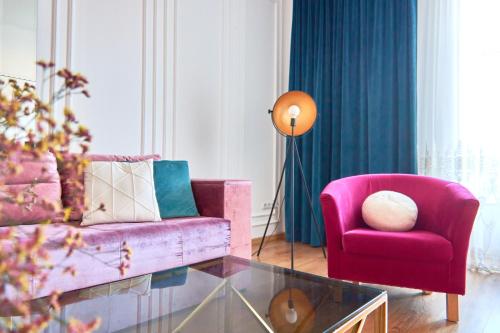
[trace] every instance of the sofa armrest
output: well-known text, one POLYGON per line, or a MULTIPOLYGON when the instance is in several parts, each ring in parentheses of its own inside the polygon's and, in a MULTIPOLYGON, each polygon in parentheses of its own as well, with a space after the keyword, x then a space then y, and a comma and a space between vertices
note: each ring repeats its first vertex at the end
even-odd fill
POLYGON ((196 179, 191 181, 194 196, 199 213, 203 216, 218 217, 229 220, 231 224, 231 255, 237 256, 250 259, 251 255, 251 182, 240 180, 198 180, 196 179))

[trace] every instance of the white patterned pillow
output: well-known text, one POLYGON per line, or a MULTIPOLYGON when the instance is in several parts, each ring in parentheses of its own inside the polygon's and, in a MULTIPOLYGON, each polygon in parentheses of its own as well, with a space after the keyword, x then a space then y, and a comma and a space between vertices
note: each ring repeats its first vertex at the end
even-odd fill
POLYGON ((155 193, 153 170, 153 159, 139 162, 122 162, 94 161, 89 164, 84 175, 85 198, 87 206, 81 225, 85 226, 104 223, 126 222, 161 221, 155 193), (103 205, 103 209, 99 208, 103 205))

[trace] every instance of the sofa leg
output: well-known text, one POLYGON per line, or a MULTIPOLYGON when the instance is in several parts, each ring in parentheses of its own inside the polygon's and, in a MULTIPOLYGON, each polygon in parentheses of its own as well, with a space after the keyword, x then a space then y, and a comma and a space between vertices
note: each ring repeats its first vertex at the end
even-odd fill
POLYGON ((458 322, 459 320, 459 301, 458 294, 448 294, 446 295, 447 313, 447 320, 453 322, 458 322))
POLYGON ((424 290, 422 290, 422 294, 425 295, 431 295, 432 293, 432 291, 424 290))

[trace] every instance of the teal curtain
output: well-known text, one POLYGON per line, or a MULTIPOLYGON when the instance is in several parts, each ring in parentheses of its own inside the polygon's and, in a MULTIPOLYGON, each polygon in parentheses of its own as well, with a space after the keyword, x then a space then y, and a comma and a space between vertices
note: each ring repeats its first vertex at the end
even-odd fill
MULTIPOLYGON (((295 0, 293 6, 290 77, 289 89, 307 91, 316 101, 318 108, 318 118, 312 131, 297 139, 298 146, 308 185, 311 189, 314 209, 319 220, 322 236, 324 232, 319 199, 320 194, 325 185, 332 180, 352 175, 370 173, 416 173, 416 31, 417 13, 416 0, 295 0)), ((305 191, 296 166, 295 171, 295 240, 317 246, 321 243, 314 228, 305 191)), ((290 173, 288 168, 286 176, 286 236, 289 241, 291 237, 289 200, 290 196, 290 173)))

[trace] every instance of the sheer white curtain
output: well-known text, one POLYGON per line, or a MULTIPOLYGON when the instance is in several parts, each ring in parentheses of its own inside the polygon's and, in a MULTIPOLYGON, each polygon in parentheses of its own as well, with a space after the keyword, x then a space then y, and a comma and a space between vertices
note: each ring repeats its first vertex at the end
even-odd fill
POLYGON ((469 262, 472 269, 487 272, 500 272, 500 21, 497 16, 500 11, 500 0, 418 0, 418 54, 417 58, 418 102, 418 148, 420 173, 460 182, 468 188, 482 203, 473 229, 469 262))

